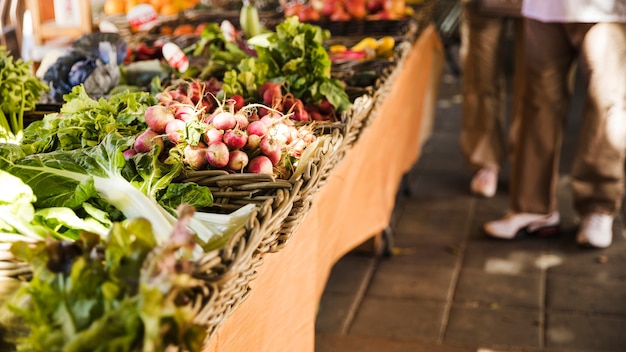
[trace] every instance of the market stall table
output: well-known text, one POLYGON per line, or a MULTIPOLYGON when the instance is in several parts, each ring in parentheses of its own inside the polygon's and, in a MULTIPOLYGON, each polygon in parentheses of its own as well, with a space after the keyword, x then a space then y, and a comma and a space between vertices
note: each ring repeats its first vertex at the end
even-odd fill
POLYGON ((434 104, 443 62, 443 50, 435 27, 431 25, 424 29, 416 40, 393 83, 393 88, 375 111, 371 125, 365 129, 359 139, 332 172, 328 180, 315 195, 311 208, 292 238, 281 251, 265 255, 263 264, 258 268, 258 277, 250 283, 252 290, 251 295, 234 310, 210 341, 204 351, 252 351, 259 352, 296 351, 301 352, 314 351, 315 321, 319 302, 333 265, 345 254, 382 231, 389 223, 402 177, 412 166, 419 156, 422 144, 426 141, 430 133, 434 116, 434 104))

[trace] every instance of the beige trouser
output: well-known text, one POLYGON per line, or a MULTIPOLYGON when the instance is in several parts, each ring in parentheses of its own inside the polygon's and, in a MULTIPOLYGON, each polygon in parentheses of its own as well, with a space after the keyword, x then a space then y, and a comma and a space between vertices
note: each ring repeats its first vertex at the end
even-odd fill
POLYGON ((569 108, 570 94, 567 87, 568 70, 577 57, 583 78, 586 95, 578 143, 572 173, 572 180, 575 208, 582 216, 592 211, 613 214, 620 208, 624 191, 624 168, 626 141, 626 24, 558 24, 525 20, 527 85, 523 94, 520 133, 511 176, 511 207, 513 211, 545 214, 557 209, 557 198, 558 168, 563 132, 569 108))
POLYGON ((506 48, 503 41, 509 21, 513 21, 514 43, 514 74, 512 85, 513 96, 512 101, 511 116, 515 116, 520 89, 524 76, 521 71, 522 30, 522 20, 483 16, 478 12, 476 2, 464 3, 461 27, 461 45, 460 53, 462 76, 462 128, 460 137, 461 149, 469 168, 474 171, 485 166, 499 168, 510 153, 517 127, 517 121, 512 118, 507 129, 505 121, 507 89, 504 77, 505 52, 506 48))

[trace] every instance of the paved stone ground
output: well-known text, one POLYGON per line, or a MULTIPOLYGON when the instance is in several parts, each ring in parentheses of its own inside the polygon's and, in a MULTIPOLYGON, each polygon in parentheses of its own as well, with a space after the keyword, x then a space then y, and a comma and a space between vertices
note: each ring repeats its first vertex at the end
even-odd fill
POLYGON ((502 216, 506 211, 508 170, 501 173, 498 194, 492 199, 482 199, 472 196, 469 191, 470 174, 462 159, 458 140, 460 124, 459 79, 446 72, 440 88, 434 133, 425 146, 421 157, 406 178, 405 192, 399 192, 392 226, 395 241, 392 257, 380 257, 359 253, 349 253, 335 265, 321 301, 316 327, 316 351, 321 352, 417 352, 588 351, 626 351, 626 244, 621 218, 614 225, 614 244, 606 250, 585 250, 577 247, 574 242, 578 219, 571 208, 567 174, 579 121, 580 99, 578 94, 568 126, 562 161, 562 186, 559 191, 560 209, 563 222, 561 235, 550 239, 524 238, 512 241, 499 241, 487 238, 480 228, 484 222, 502 216))

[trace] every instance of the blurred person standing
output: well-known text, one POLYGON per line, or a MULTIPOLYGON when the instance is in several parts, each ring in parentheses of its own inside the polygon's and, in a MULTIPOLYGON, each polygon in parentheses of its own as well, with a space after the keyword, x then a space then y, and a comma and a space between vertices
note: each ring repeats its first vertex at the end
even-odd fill
POLYGON ((586 95, 580 132, 572 170, 572 188, 575 208, 582 219, 576 238, 577 244, 598 248, 608 247, 612 242, 614 216, 621 207, 624 194, 624 166, 626 150, 626 0, 525 0, 523 7, 525 38, 525 71, 528 75, 523 95, 518 144, 514 157, 511 179, 510 212, 504 218, 486 223, 484 227, 487 234, 496 238, 512 239, 522 230, 531 233, 547 234, 557 232, 560 220, 557 204, 558 167, 564 128, 571 97, 567 87, 567 76, 573 62, 577 59, 586 95))
POLYGON ((511 150, 517 128, 517 113, 519 97, 524 77, 521 71, 522 43, 522 18, 487 13, 481 7, 480 0, 462 0, 461 41, 460 55, 462 79, 462 126, 460 139, 462 152, 470 170, 474 173, 470 187, 474 194, 490 198, 497 192, 498 175, 511 150), (511 119, 507 128, 505 115, 507 110, 507 65, 512 56, 513 60, 511 119), (507 35, 513 29, 513 53, 507 53, 507 35))

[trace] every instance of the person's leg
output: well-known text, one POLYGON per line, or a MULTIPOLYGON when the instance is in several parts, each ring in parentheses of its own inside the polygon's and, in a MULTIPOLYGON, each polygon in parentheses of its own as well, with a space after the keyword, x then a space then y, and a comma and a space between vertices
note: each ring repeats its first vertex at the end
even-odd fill
POLYGON ((503 158, 504 148, 503 125, 503 108, 504 92, 501 62, 501 43, 505 25, 505 19, 483 16, 478 12, 474 3, 464 5, 463 19, 461 28, 462 42, 461 54, 462 76, 462 88, 463 104, 462 113, 461 148, 464 156, 471 170, 478 173, 471 185, 474 191, 483 187, 476 187, 476 181, 487 181, 491 186, 483 195, 489 196, 495 193, 495 187, 497 180, 497 173, 503 158), (487 179, 480 179, 482 170, 486 168, 492 173, 486 175, 487 179))
POLYGON ((558 181, 558 165, 565 118, 567 113, 569 98, 567 87, 567 75, 575 53, 562 24, 546 23, 526 19, 524 23, 524 56, 523 71, 526 75, 526 80, 522 87, 521 100, 519 107, 519 128, 513 154, 510 187, 510 213, 502 219, 487 222, 484 226, 485 232, 492 237, 507 239, 513 238, 522 230, 546 235, 555 233, 560 221, 557 205, 556 192, 558 181))
POLYGON ((603 23, 594 25, 586 33, 581 45, 580 66, 586 86, 587 98, 584 110, 580 137, 572 171, 572 182, 575 209, 584 217, 578 239, 579 243, 587 243, 596 247, 606 247, 610 245, 612 237, 612 217, 620 208, 624 193, 624 163, 626 156, 626 66, 623 61, 626 56, 626 24, 603 23))
POLYGON ((507 136, 508 134, 508 146, 507 150, 509 159, 512 163, 515 147, 517 143, 517 137, 519 133, 519 124, 520 126, 523 87, 527 76, 524 70, 524 56, 523 19, 513 19, 514 45, 513 72, 511 84, 512 86, 511 111, 507 136))
POLYGON ((558 167, 564 126, 569 106, 569 93, 567 87, 567 76, 575 55, 575 50, 571 45, 563 24, 545 23, 532 20, 525 20, 525 60, 524 71, 527 75, 522 98, 520 127, 511 176, 511 211, 519 213, 548 214, 557 211, 556 191, 558 184, 558 167))

